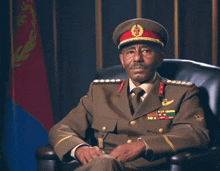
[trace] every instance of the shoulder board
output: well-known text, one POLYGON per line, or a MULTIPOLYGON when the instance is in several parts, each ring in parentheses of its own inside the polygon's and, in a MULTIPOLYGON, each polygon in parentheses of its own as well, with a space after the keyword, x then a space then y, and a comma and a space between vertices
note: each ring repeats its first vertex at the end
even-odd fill
POLYGON ((120 83, 124 80, 120 79, 96 79, 92 82, 95 84, 99 84, 106 83, 104 84, 109 83, 120 83))
POLYGON ((185 81, 175 80, 165 80, 164 83, 176 85, 190 86, 194 85, 194 83, 185 81))

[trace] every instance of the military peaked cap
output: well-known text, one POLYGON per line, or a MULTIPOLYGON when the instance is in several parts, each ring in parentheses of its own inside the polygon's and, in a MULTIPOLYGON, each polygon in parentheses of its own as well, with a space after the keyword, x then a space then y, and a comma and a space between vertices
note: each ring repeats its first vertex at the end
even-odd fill
POLYGON ((118 45, 118 48, 121 49, 122 45, 126 45, 127 43, 145 41, 152 42, 162 45, 160 46, 164 46, 167 44, 168 38, 168 33, 164 26, 152 20, 141 18, 137 18, 129 20, 128 20, 118 25, 114 31, 113 36, 113 40, 116 45, 118 45))

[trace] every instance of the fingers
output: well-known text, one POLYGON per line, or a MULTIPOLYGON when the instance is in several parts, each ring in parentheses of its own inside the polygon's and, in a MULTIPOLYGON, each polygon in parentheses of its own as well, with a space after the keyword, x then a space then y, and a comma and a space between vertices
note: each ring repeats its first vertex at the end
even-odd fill
POLYGON ((104 153, 97 147, 81 146, 83 147, 79 147, 76 151, 76 156, 79 161, 83 164, 85 164, 91 161, 93 160, 91 159, 97 158, 99 156, 103 155, 104 153))
POLYGON ((93 159, 98 157, 99 156, 103 155, 103 153, 97 146, 95 147, 90 147, 89 153, 89 157, 88 162, 89 162, 93 159))
POLYGON ((122 162, 132 161, 133 160, 137 158, 142 154, 145 149, 146 151, 146 147, 143 141, 136 141, 138 142, 134 142, 127 144, 123 144, 116 147, 110 154, 110 156, 111 156, 121 161, 122 162))
POLYGON ((128 162, 130 158, 128 154, 123 154, 125 155, 118 156, 116 159, 122 162, 128 162))
POLYGON ((125 162, 130 161, 131 157, 129 153, 120 154, 116 154, 116 156, 114 152, 113 154, 110 154, 110 156, 116 158, 116 159, 122 161, 120 162, 125 162))
POLYGON ((113 150, 110 154, 110 156, 115 158, 121 161, 121 162, 125 162, 129 160, 129 156, 130 150, 126 147, 128 146, 123 145, 119 145, 118 147, 113 150))

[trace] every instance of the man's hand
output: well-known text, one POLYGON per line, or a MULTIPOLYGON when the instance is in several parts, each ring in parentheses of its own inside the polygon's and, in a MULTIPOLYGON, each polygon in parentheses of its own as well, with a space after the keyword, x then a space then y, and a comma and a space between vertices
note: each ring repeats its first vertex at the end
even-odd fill
POLYGON ((146 151, 146 147, 145 143, 141 140, 139 141, 120 145, 113 150, 110 154, 110 156, 115 157, 115 158, 120 160, 122 162, 131 161, 139 157, 142 153, 146 151))
POLYGON ((79 147, 76 151, 76 156, 79 161, 83 164, 85 164, 89 162, 93 159, 99 157, 97 156, 102 156, 104 154, 97 146, 93 147, 87 146, 81 146, 83 147, 79 147))

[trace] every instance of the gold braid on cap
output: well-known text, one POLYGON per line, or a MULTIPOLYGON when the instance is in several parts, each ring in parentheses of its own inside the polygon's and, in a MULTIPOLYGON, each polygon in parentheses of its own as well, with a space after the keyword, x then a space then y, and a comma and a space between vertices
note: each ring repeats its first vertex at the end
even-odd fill
POLYGON ((126 43, 128 43, 134 41, 148 41, 160 44, 161 46, 165 46, 163 45, 165 44, 158 39, 151 38, 147 37, 136 37, 132 38, 121 41, 119 45, 118 44, 118 49, 120 49, 120 46, 126 43))

